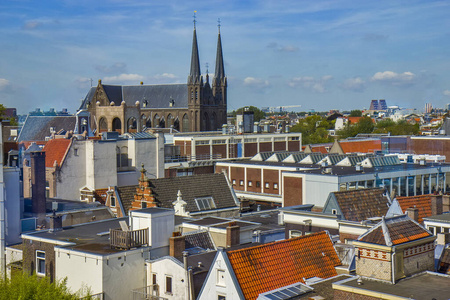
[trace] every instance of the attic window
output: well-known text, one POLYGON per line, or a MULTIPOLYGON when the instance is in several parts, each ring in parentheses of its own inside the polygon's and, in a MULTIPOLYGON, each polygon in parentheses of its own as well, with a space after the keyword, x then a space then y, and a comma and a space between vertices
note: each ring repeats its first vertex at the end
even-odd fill
POLYGON ((333 215, 337 215, 337 210, 336 209, 332 209, 332 213, 333 215))
POLYGON ((213 197, 209 197, 211 196, 207 197, 195 198, 195 201, 197 206, 200 211, 214 209, 216 208, 213 197))

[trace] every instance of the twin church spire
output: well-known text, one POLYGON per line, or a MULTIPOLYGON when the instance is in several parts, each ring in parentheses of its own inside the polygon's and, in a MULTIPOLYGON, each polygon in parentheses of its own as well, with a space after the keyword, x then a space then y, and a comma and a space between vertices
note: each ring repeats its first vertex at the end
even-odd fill
MULTIPOLYGON (((201 83, 202 81, 200 67, 200 62, 198 48, 196 29, 196 25, 195 14, 194 15, 194 22, 193 39, 192 46, 191 65, 189 79, 189 83, 201 83)), ((224 68, 222 48, 220 30, 220 18, 218 27, 219 29, 218 35, 217 50, 216 59, 215 72, 213 81, 213 85, 219 85, 225 78, 225 73, 224 68)))

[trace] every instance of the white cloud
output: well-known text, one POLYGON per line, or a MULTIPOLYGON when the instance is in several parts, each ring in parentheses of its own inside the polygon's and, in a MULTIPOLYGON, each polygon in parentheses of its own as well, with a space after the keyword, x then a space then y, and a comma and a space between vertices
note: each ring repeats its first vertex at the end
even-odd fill
POLYGON ((443 95, 448 96, 450 96, 450 90, 444 90, 443 93, 443 95))
POLYGON ((373 75, 371 79, 372 81, 376 81, 390 84, 399 86, 400 85, 405 85, 412 84, 416 78, 416 76, 414 73, 410 72, 397 73, 392 71, 385 71, 383 72, 378 72, 373 75))
POLYGON ((2 78, 0 78, 0 91, 3 91, 8 89, 11 85, 9 80, 2 78))
MULTIPOLYGON (((87 91, 87 90, 91 85, 91 78, 84 77, 80 77, 76 79, 75 78, 75 83, 77 88, 80 90, 82 90, 87 91)), ((93 82, 92 80, 92 84, 97 84, 93 82)))
POLYGON ((268 44, 267 47, 275 50, 279 52, 296 52, 300 49, 298 47, 291 45, 285 45, 287 46, 279 45, 279 44, 275 42, 272 42, 268 44))
POLYGON ((350 78, 346 79, 342 85, 342 88, 346 90, 348 90, 360 92, 364 91, 366 87, 366 84, 364 80, 360 77, 353 77, 355 78, 350 78))
POLYGON ((244 80, 244 85, 250 87, 261 88, 270 86, 269 85, 269 81, 263 79, 251 77, 246 77, 244 80))
POLYGON ((106 66, 100 65, 95 66, 95 69, 103 73, 110 74, 117 73, 115 74, 120 73, 122 74, 126 72, 126 67, 128 66, 124 63, 120 62, 117 62, 110 66, 106 66))
POLYGON ((39 21, 28 21, 23 25, 23 29, 30 30, 36 29, 37 28, 43 25, 43 23, 39 21))
POLYGON ((324 93, 326 90, 326 86, 327 82, 334 78, 330 75, 326 75, 318 79, 315 78, 310 76, 296 77, 292 78, 288 83, 289 86, 294 88, 296 87, 300 87, 311 90, 318 93, 324 93))
POLYGON ((153 77, 153 78, 158 79, 175 79, 179 78, 174 74, 168 73, 164 73, 162 74, 158 74, 153 77))
POLYGON ((116 83, 131 82, 135 84, 137 84, 145 78, 141 75, 137 74, 121 74, 117 76, 106 77, 102 80, 106 83, 116 83))

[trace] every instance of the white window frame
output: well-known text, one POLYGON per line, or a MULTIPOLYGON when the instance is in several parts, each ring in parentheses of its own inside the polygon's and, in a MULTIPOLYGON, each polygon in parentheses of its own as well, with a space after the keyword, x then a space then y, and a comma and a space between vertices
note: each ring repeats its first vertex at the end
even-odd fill
POLYGON ((205 197, 201 197, 197 198, 194 199, 198 209, 201 211, 212 210, 210 209, 215 209, 216 207, 213 197, 209 196, 205 197))
POLYGON ((216 284, 217 286, 226 287, 225 276, 225 270, 221 269, 217 269, 216 274, 216 284))
POLYGON ((45 276, 46 267, 45 262, 45 251, 37 250, 36 251, 36 274, 40 276, 45 276), (39 261, 43 261, 44 263, 44 270, 41 270, 39 261))

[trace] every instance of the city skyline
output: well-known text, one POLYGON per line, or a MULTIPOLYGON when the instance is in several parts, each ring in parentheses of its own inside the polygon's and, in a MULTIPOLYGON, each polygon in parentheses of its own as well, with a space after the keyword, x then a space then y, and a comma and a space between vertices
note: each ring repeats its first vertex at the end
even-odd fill
POLYGON ((450 4, 443 1, 384 1, 361 3, 350 1, 254 1, 247 3, 236 1, 209 1, 153 3, 115 0, 100 3, 88 1, 46 1, 36 8, 32 1, 14 1, 0 4, 0 30, 2 37, 0 44, 0 98, 4 106, 17 108, 21 115, 38 107, 42 110, 67 108, 73 113, 79 107, 91 84, 96 85, 99 78, 104 84, 135 85, 142 81, 146 84, 185 83, 189 72, 194 11, 197 11, 197 31, 202 75, 206 75, 206 63, 210 74, 214 72, 218 19, 220 17, 225 71, 228 78, 228 110, 233 110, 245 105, 257 106, 302 105, 301 111, 338 109, 345 110, 369 108, 371 99, 386 99, 387 104, 424 110, 426 103, 432 103, 433 107, 442 107, 450 101, 450 85, 445 81, 449 64, 448 43, 450 21, 446 19, 450 4))

